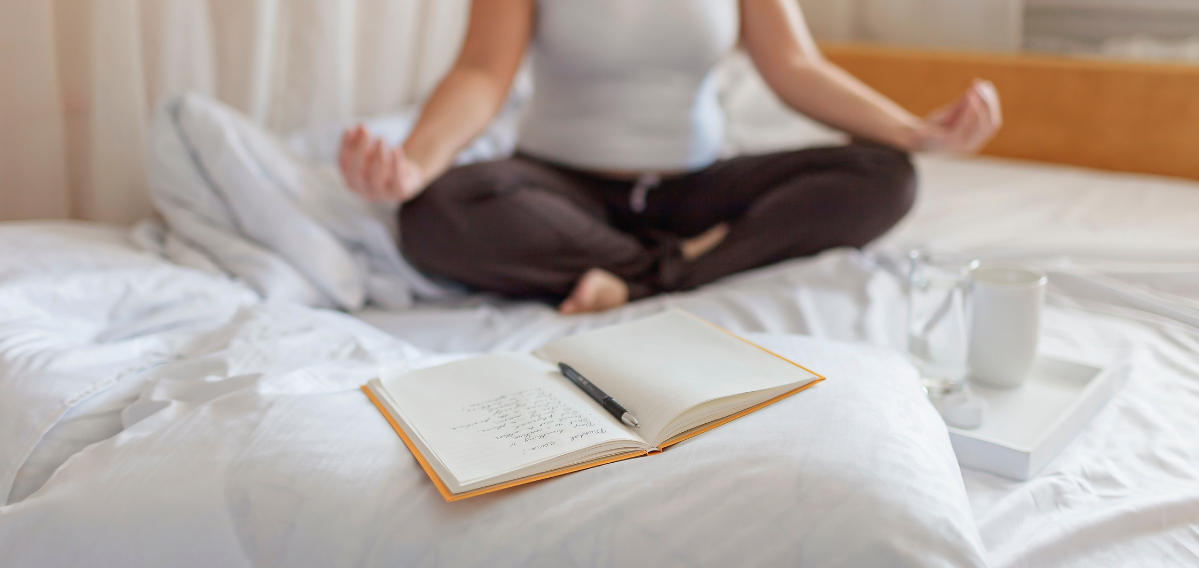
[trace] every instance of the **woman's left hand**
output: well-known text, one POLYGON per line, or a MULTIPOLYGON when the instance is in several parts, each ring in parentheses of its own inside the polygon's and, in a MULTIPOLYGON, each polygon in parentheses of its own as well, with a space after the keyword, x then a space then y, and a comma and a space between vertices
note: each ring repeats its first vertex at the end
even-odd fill
POLYGON ((1002 123, 1002 118, 998 94, 991 82, 977 79, 964 94, 952 103, 934 111, 926 117, 922 125, 917 129, 914 150, 926 150, 967 153, 977 152, 995 135, 1002 123))

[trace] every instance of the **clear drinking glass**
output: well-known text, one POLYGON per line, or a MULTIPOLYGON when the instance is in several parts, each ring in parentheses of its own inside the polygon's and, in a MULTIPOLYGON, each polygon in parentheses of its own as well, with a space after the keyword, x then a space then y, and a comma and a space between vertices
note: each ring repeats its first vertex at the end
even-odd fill
POLYGON ((922 382, 930 396, 940 396, 961 390, 965 385, 968 373, 967 360, 969 344, 969 330, 967 297, 969 290, 971 273, 978 265, 978 260, 963 256, 937 254, 918 249, 910 253, 907 331, 908 335, 908 352, 917 365, 922 375, 922 382))

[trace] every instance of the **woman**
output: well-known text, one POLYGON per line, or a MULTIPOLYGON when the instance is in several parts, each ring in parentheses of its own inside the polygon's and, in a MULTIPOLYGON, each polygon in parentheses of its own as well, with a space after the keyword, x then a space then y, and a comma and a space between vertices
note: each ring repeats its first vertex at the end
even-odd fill
POLYGON ((466 40, 454 66, 430 97, 404 145, 389 149, 359 126, 345 132, 338 161, 349 188, 370 200, 401 202, 401 251, 420 270, 479 289, 515 296, 557 298, 561 313, 600 311, 660 292, 689 289, 733 273, 838 246, 861 247, 893 226, 913 204, 915 181, 907 151, 931 149, 967 152, 980 148, 1000 126, 997 96, 989 83, 979 81, 956 101, 925 119, 917 118, 822 58, 793 0, 474 0, 466 40), (718 160, 724 120, 714 90, 712 67, 740 42, 771 89, 794 110, 856 136, 851 145, 718 160), (516 156, 449 169, 456 152, 483 130, 501 106, 528 44, 532 46, 535 93, 526 110, 516 156))

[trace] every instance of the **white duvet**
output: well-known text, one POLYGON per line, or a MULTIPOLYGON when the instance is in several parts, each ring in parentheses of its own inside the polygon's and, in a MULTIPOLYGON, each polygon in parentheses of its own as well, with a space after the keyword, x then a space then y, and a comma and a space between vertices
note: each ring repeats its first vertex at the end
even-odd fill
MULTIPOLYGON (((286 303, 260 303, 243 287, 121 247, 120 235, 107 228, 16 226, 0 228, 4 252, 19 244, 29 257, 3 256, 0 304, 6 315, 23 305, 24 318, 0 323, 0 357, 7 364, 3 412, 54 418, 74 401, 56 397, 57 374, 87 378, 140 377, 141 397, 122 412, 123 430, 70 456, 38 491, 0 510, 0 548, 6 564, 23 565, 510 565, 978 565, 983 552, 943 427, 919 389, 914 369, 896 352, 795 337, 764 337, 756 339, 830 377, 820 386, 652 458, 624 462, 459 503, 447 504, 358 387, 384 367, 426 366, 453 357, 429 355, 348 315, 286 303), (104 257, 110 260, 55 287, 33 277, 57 263, 67 268, 104 257), (55 327, 66 300, 76 300, 73 326, 55 327), (91 371, 97 353, 111 353, 123 366, 91 371), (28 330, 75 330, 73 337, 42 340, 28 330), (187 307, 179 297, 221 300, 187 307)), ((22 453, 10 444, 34 439, 7 437, 4 458, 22 453)))

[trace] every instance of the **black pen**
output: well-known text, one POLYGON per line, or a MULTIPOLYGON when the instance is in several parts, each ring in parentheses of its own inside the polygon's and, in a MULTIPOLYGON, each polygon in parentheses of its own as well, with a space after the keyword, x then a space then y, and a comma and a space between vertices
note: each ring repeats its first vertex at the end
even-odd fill
POLYGON ((566 377, 585 392, 614 416, 630 427, 640 428, 637 419, 612 398, 598 388, 567 364, 560 362, 558 365, 562 373, 566 377))

